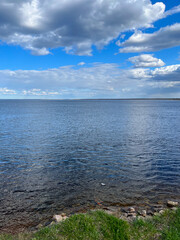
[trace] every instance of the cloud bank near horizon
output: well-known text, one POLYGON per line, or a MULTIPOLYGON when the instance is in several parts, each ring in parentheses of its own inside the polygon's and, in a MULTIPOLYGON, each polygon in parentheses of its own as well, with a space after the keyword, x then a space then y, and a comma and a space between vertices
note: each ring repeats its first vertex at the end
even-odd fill
POLYGON ((169 97, 173 96, 180 97, 180 64, 162 67, 157 67, 153 69, 149 68, 141 68, 121 69, 118 64, 111 64, 97 63, 90 66, 81 66, 78 68, 75 66, 67 66, 58 68, 39 71, 35 70, 19 70, 15 71, 5 70, 1 70, 0 73, 1 84, 0 93, 2 95, 17 95, 23 97, 29 97, 36 98, 45 96, 51 98, 79 98, 116 97, 123 98, 124 96, 135 97, 159 97, 161 92, 166 91, 169 97), (16 86, 20 86, 18 90, 16 86), (157 92, 156 96, 153 92, 157 92))

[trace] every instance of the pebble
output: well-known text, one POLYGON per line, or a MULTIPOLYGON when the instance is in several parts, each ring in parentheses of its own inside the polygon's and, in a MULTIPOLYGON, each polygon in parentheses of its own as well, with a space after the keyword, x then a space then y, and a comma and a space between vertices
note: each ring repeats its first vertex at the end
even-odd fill
POLYGON ((106 184, 105 183, 101 183, 101 186, 105 186, 106 184))
POLYGON ((141 213, 141 214, 144 218, 145 216, 146 218, 147 212, 146 210, 142 210, 141 213))
POLYGON ((174 201, 167 201, 167 206, 170 207, 177 207, 179 203, 174 201))
POLYGON ((147 215, 153 216, 154 215, 153 211, 149 210, 147 211, 147 215))
POLYGON ((128 212, 127 217, 136 217, 136 213, 134 212, 130 213, 129 214, 128 212))
POLYGON ((164 208, 162 205, 155 205, 152 207, 153 211, 154 212, 158 212, 164 208))
POLYGON ((162 210, 164 209, 162 208, 155 208, 153 212, 156 213, 158 213, 162 210))
POLYGON ((162 214, 166 211, 164 210, 160 210, 159 213, 162 214))
POLYGON ((135 212, 135 208, 131 207, 128 209, 129 214, 130 213, 134 213, 135 212))
POLYGON ((63 217, 60 215, 54 215, 53 218, 56 222, 60 222, 63 221, 63 217))
POLYGON ((55 223, 55 221, 52 221, 50 224, 50 226, 54 225, 55 223))
POLYGON ((43 226, 44 227, 49 226, 51 223, 51 221, 47 221, 43 226))
POLYGON ((40 229, 44 226, 42 224, 38 224, 37 228, 40 229))
POLYGON ((123 213, 123 215, 126 219, 128 217, 128 213, 123 213))
POLYGON ((127 213, 129 211, 125 208, 121 208, 121 212, 123 213, 127 213))
POLYGON ((172 209, 170 210, 177 211, 178 208, 177 207, 173 207, 174 208, 170 208, 172 209))
MULTIPOLYGON (((139 208, 139 211, 134 208, 135 207, 124 208, 112 207, 108 207, 104 208, 104 210, 107 214, 114 215, 116 214, 118 218, 125 220, 130 221, 130 222, 135 220, 136 219, 151 219, 153 215, 154 216, 159 216, 159 215, 164 213, 165 211, 165 209, 160 205, 155 205, 153 207, 141 210, 139 208)), ((61 213, 60 215, 54 215, 53 218, 53 222, 50 223, 50 225, 66 220, 68 218, 65 213, 61 213)), ((167 201, 167 206, 171 208, 171 210, 172 210, 176 211, 179 204, 178 202, 171 201, 167 201)), ((103 186, 105 186, 104 182, 100 184, 103 186)))

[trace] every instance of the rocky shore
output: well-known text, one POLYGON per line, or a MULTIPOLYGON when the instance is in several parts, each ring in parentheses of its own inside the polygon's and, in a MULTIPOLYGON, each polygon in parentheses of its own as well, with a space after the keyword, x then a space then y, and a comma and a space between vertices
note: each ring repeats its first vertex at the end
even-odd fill
MULTIPOLYGON (((98 209, 96 208, 95 210, 102 210, 108 214, 113 215, 120 219, 130 222, 135 220, 136 219, 149 219, 157 215, 163 214, 166 209, 170 209, 176 211, 179 206, 179 202, 175 201, 172 201, 168 200, 165 205, 163 205, 159 204, 146 207, 137 206, 125 207, 121 207, 111 206, 107 207, 99 206, 99 208, 98 209)), ((39 224, 36 228, 37 229, 39 229, 45 226, 49 226, 54 224, 59 223, 65 220, 71 216, 65 213, 60 213, 55 215, 51 218, 53 219, 47 223, 43 224, 39 224)))

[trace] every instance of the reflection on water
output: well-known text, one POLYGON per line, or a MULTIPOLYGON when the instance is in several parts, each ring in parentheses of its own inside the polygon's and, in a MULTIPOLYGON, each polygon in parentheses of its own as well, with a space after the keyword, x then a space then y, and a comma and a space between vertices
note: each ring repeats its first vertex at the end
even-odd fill
POLYGON ((49 217, 54 213, 64 209, 74 209, 80 207, 86 207, 95 205, 97 201, 103 201, 103 204, 137 204, 148 201, 153 202, 170 198, 179 198, 180 194, 180 171, 180 101, 137 101, 133 100, 123 101, 118 100, 64 101, 16 100, 0 100, 0 106, 0 223, 0 227, 9 226, 28 225, 49 217), (101 183, 107 184, 102 187, 101 183))

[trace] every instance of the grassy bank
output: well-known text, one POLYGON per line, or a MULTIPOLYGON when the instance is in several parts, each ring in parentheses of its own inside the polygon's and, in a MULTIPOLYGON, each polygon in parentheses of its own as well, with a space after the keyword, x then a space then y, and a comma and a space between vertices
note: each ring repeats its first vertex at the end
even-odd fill
POLYGON ((33 233, 21 234, 16 236, 6 235, 0 235, 0 240, 153 240, 157 239, 168 240, 180 240, 180 209, 176 210, 178 211, 167 210, 162 214, 147 220, 137 219, 131 223, 126 222, 111 215, 105 213, 101 211, 94 211, 86 214, 82 214, 74 215, 59 224, 52 225, 52 226, 43 228, 37 232, 33 233))

